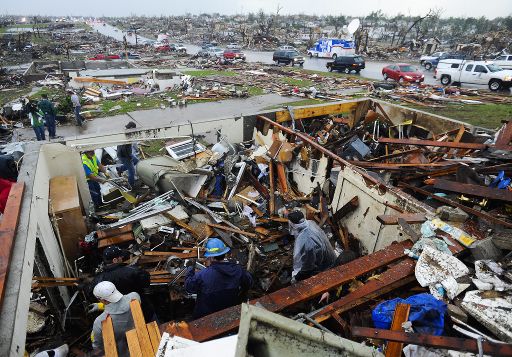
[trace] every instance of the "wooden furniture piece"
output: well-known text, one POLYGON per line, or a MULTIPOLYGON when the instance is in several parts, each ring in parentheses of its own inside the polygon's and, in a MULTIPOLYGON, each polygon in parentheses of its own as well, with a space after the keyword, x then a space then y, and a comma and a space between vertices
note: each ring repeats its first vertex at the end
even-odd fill
POLYGON ((78 246, 79 240, 84 238, 87 233, 87 230, 75 176, 60 176, 50 179, 50 190, 49 194, 50 200, 50 212, 55 216, 54 223, 54 227, 60 237, 61 244, 68 261, 72 261, 76 259, 79 253, 78 246))

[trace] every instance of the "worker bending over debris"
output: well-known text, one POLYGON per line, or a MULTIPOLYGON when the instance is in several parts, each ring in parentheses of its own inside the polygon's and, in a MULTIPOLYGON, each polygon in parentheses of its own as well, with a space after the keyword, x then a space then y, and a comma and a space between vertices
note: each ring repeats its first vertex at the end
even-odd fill
MULTIPOLYGON (((135 183, 135 167, 139 160, 135 156, 133 152, 133 147, 131 143, 127 144, 117 146, 117 156, 122 165, 118 170, 118 175, 125 171, 129 172, 128 173, 128 181, 132 189, 135 183)), ((125 127, 127 129, 131 129, 136 128, 136 124, 131 120, 125 127)))
POLYGON ((91 197, 96 208, 101 205, 101 190, 100 183, 105 183, 106 179, 99 176, 99 172, 103 172, 108 178, 106 167, 99 162, 93 150, 90 150, 83 153, 81 157, 84 170, 91 196, 91 197))
POLYGON ((231 250, 218 238, 210 238, 206 244, 206 248, 205 257, 210 258, 208 267, 196 273, 194 268, 195 262, 188 269, 185 284, 185 288, 187 292, 197 294, 197 299, 193 315, 194 318, 199 318, 207 315, 241 303, 248 290, 253 285, 253 280, 251 274, 244 270, 239 264, 225 260, 226 254, 231 250))
POLYGON ((140 296, 135 292, 131 292, 127 294, 122 294, 111 281, 103 281, 95 286, 93 292, 100 302, 105 305, 104 312, 95 319, 91 335, 91 339, 93 348, 93 356, 103 356, 105 352, 102 334, 102 322, 109 316, 111 317, 118 354, 118 356, 129 356, 128 346, 126 336, 126 332, 134 328, 133 320, 130 307, 130 301, 135 300, 140 301, 140 296))
POLYGON ((313 221, 305 219, 303 213, 299 211, 295 211, 288 214, 289 231, 295 238, 293 260, 292 282, 299 281, 308 278, 334 266, 336 258, 334 251, 324 231, 313 221))
MULTIPOLYGON (((144 314, 145 320, 148 322, 156 320, 154 309, 146 294, 150 284, 150 276, 148 272, 137 267, 124 264, 122 261, 129 257, 129 253, 115 245, 106 248, 103 253, 103 258, 105 265, 102 272, 95 276, 92 287, 103 281, 108 281, 113 283, 122 294, 127 294, 131 292, 136 292, 142 298, 141 303, 141 308, 144 314)), ((101 306, 97 306, 97 304, 93 304, 88 312, 92 312, 101 310, 101 306)))

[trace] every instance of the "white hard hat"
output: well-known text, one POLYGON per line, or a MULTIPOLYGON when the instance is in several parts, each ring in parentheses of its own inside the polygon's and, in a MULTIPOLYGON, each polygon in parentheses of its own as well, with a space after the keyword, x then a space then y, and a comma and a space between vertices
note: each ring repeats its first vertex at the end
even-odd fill
POLYGON ((102 299, 107 301, 111 303, 115 303, 119 301, 123 296, 117 289, 113 283, 108 281, 104 281, 97 284, 94 288, 93 293, 98 299, 102 299))

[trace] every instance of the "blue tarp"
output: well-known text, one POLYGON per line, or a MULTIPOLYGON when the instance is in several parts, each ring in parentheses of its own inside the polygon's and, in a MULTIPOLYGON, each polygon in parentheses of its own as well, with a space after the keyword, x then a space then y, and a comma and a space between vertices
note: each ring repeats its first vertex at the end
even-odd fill
POLYGON ((431 294, 423 293, 424 294, 413 295, 406 299, 398 298, 386 301, 378 305, 372 312, 372 317, 375 327, 381 329, 390 329, 395 309, 398 303, 403 303, 411 305, 409 317, 408 321, 412 322, 413 327, 416 332, 434 335, 442 335, 444 327, 444 317, 448 307, 445 303, 434 298, 431 294))

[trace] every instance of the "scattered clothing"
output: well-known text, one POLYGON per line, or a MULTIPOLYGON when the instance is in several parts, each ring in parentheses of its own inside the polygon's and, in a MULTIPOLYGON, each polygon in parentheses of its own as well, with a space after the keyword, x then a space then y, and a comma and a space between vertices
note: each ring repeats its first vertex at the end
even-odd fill
POLYGON ((119 302, 106 304, 104 312, 95 319, 91 336, 93 349, 103 351, 102 322, 109 316, 111 316, 113 325, 114 333, 118 354, 119 357, 129 356, 128 346, 125 333, 134 328, 133 320, 130 308, 130 301, 134 299, 140 301, 140 296, 135 292, 131 292, 125 295, 118 301, 119 302))
POLYGON ((245 294, 252 285, 253 281, 251 274, 246 271, 238 264, 226 261, 213 261, 209 267, 196 273, 193 267, 189 267, 185 283, 185 288, 187 292, 197 294, 197 299, 193 315, 195 319, 207 315, 241 303, 245 294))

